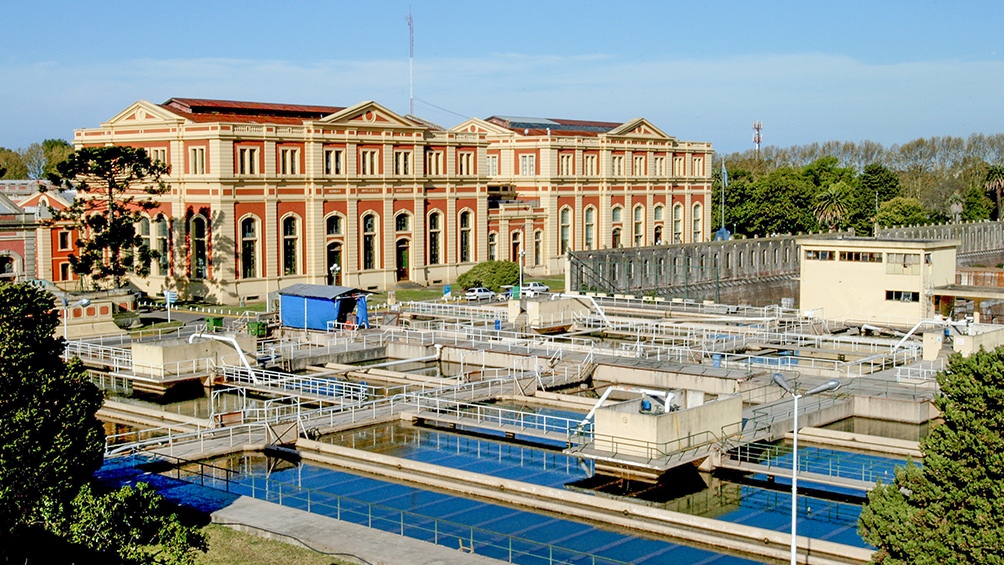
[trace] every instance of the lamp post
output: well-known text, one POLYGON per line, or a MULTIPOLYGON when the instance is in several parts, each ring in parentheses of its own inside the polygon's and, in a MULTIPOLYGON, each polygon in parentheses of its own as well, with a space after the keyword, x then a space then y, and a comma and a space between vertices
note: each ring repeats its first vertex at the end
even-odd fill
POLYGON ((88 306, 91 302, 88 298, 83 298, 71 304, 67 298, 63 297, 62 299, 63 311, 63 319, 64 341, 68 341, 68 308, 78 306, 84 307, 88 306))
POLYGON ((796 565, 797 555, 796 530, 797 520, 797 482, 798 460, 798 400, 803 397, 818 394, 824 392, 836 390, 841 384, 838 380, 833 379, 811 389, 800 395, 798 394, 796 389, 792 387, 781 373, 775 373, 772 378, 773 383, 792 395, 794 403, 793 409, 794 413, 792 480, 791 497, 791 550, 790 565, 796 565))

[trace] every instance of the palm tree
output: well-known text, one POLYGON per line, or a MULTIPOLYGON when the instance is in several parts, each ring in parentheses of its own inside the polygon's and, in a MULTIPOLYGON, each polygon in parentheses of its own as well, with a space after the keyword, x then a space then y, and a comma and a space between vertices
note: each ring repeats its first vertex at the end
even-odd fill
POLYGON ((813 211, 819 224, 831 230, 836 229, 847 214, 849 206, 848 201, 850 189, 846 183, 841 181, 831 185, 816 195, 815 204, 813 211))
POLYGON ((1002 195, 1004 195, 1004 165, 991 165, 988 168, 985 178, 984 186, 987 192, 993 192, 996 197, 996 215, 998 220, 1002 220, 1002 195))

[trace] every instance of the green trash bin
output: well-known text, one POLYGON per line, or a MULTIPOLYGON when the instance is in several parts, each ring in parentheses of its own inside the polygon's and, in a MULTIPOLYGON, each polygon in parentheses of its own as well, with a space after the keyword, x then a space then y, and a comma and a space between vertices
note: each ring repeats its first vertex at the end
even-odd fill
POLYGON ((258 337, 266 337, 267 326, 265 322, 255 321, 250 321, 247 325, 247 330, 248 334, 258 337))
POLYGON ((223 317, 208 317, 206 319, 207 331, 214 331, 223 327, 223 317))

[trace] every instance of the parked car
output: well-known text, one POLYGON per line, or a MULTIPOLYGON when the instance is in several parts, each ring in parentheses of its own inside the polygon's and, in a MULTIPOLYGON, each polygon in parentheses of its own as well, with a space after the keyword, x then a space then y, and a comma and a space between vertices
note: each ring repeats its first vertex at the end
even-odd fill
POLYGON ((541 294, 550 292, 550 288, 545 284, 538 282, 530 282, 521 287, 521 293, 527 297, 533 297, 541 294))
POLYGON ((478 301, 483 300, 490 300, 495 297, 495 293, 487 288, 481 287, 475 287, 467 290, 464 296, 468 300, 478 301))

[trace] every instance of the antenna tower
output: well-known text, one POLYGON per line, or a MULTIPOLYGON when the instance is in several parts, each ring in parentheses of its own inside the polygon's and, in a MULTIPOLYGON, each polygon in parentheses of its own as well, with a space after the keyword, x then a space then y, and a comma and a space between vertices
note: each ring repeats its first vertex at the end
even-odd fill
POLYGON ((409 114, 414 115, 415 111, 414 106, 414 21, 411 13, 411 9, 409 7, 409 13, 406 19, 409 29, 409 52, 410 56, 409 63, 409 100, 410 104, 409 109, 409 114))
POLYGON ((755 154, 758 159, 760 155, 760 147, 762 139, 761 132, 763 128, 763 122, 758 120, 753 122, 753 126, 754 134, 753 139, 755 146, 755 154))

